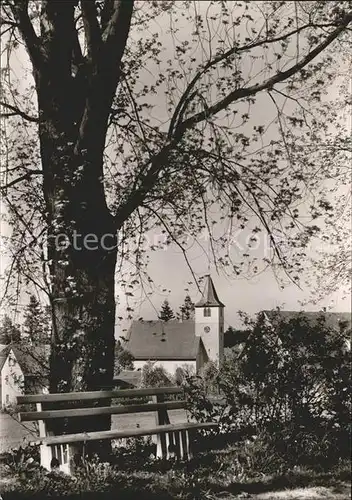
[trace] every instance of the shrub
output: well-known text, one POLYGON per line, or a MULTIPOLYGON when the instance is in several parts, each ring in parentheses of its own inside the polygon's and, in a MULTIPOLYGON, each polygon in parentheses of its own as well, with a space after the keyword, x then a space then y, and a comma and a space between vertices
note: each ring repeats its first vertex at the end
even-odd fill
POLYGON ((17 448, 14 448, 7 452, 2 455, 2 462, 10 469, 13 474, 30 473, 39 468, 40 466, 40 457, 39 446, 28 445, 24 446, 21 446, 17 448))
POLYGON ((351 354, 345 347, 346 332, 342 324, 340 332, 328 327, 323 316, 313 323, 299 315, 288 321, 278 320, 270 324, 260 315, 255 323, 247 319, 248 334, 246 343, 225 360, 218 374, 211 368, 201 377, 189 377, 187 381, 189 396, 189 409, 192 417, 199 421, 218 421, 220 434, 227 434, 229 442, 253 435, 261 436, 258 446, 262 446, 264 457, 271 449, 279 461, 290 466, 302 465, 326 469, 337 463, 340 458, 347 457, 350 449, 349 429, 350 397, 349 371, 351 354), (222 402, 207 395, 209 391, 209 379, 212 384, 221 386, 222 402))
POLYGON ((156 366, 154 362, 150 361, 143 366, 142 370, 141 383, 141 387, 158 387, 171 386, 175 384, 173 384, 171 375, 167 372, 163 366, 156 366))

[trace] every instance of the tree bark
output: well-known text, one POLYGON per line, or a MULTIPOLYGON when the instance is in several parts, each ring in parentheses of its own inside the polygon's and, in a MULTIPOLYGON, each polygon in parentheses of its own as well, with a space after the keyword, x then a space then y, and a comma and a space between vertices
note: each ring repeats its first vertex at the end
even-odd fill
MULTIPOLYGON (((114 296, 114 280, 117 251, 116 224, 106 204, 103 182, 103 155, 106 131, 106 123, 99 114, 98 108, 88 116, 84 117, 86 101, 74 93, 76 82, 72 81, 69 93, 55 81, 52 71, 42 71, 37 77, 39 109, 39 130, 48 234, 48 250, 53 318, 50 367, 50 392, 76 392, 102 389, 111 387, 113 375, 115 301, 114 296)), ((111 418, 104 416, 100 418, 90 418, 53 421, 50 425, 54 433, 74 433, 80 431, 104 430, 110 428, 111 418)), ((84 83, 80 83, 80 90, 84 96, 84 83)), ((89 448, 96 450, 96 443, 89 448)))
MULTIPOLYGON (((40 35, 36 34, 28 13, 28 1, 20 0, 10 5, 31 59, 38 100, 38 129, 43 177, 43 190, 46 208, 45 217, 47 233, 53 326, 52 330, 49 389, 51 393, 98 390, 111 387, 113 376, 115 306, 114 289, 118 223, 109 212, 105 197, 103 181, 103 158, 108 120, 112 103, 121 75, 121 62, 128 36, 133 9, 133 1, 117 1, 105 3, 111 7, 103 12, 105 21, 99 26, 94 2, 80 2, 87 47, 87 56, 82 55, 74 14, 78 4, 77 0, 62 2, 42 0, 40 16, 40 35)), ((54 433, 69 433, 109 429, 111 422, 110 416, 98 418, 53 420, 49 424, 54 433)), ((99 444, 91 447, 98 450, 99 444)))
MULTIPOLYGON (((50 173, 45 176, 48 219, 48 254, 50 271, 53 320, 50 367, 50 393, 98 390, 111 387, 113 374, 115 306, 114 289, 114 280, 117 251, 116 229, 105 204, 102 183, 96 179, 101 169, 102 159, 94 149, 83 155, 76 155, 69 140, 65 145, 60 141, 51 140, 47 147, 45 134, 41 134, 43 155, 51 163, 43 170, 50 173), (80 175, 77 177, 77 162, 81 163, 80 175)), ((110 428, 110 417, 99 418, 71 419, 67 421, 53 421, 51 428, 55 433, 102 430, 110 428)))

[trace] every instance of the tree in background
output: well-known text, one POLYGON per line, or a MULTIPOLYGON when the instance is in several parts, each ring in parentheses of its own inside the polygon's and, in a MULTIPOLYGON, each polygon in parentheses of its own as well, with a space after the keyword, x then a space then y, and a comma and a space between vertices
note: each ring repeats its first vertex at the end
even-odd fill
POLYGON ((216 364, 216 363, 210 360, 203 367, 201 375, 204 382, 205 390, 208 394, 217 394, 219 391, 219 369, 216 364))
POLYGON ((195 306, 189 295, 186 295, 183 305, 180 308, 180 316, 182 320, 189 320, 194 318, 194 308, 195 306))
POLYGON ((193 365, 185 364, 183 364, 183 365, 176 368, 174 376, 175 384, 177 385, 181 385, 185 384, 190 377, 194 377, 196 375, 195 370, 193 365))
POLYGON ((346 346, 346 340, 348 336, 347 325, 342 325, 340 329, 335 329, 327 325, 324 314, 314 321, 303 313, 289 319, 281 318, 278 311, 276 321, 269 323, 262 313, 253 321, 247 318, 246 326, 250 330, 243 350, 230 356, 224 363, 220 371, 219 384, 227 400, 242 416, 241 421, 251 423, 258 429, 263 429, 270 425, 292 424, 296 429, 327 419, 332 423, 346 426, 350 409, 350 392, 347 371, 351 358, 351 352, 346 346))
POLYGON ((259 453, 270 453, 285 466, 305 465, 330 467, 350 455, 350 425, 351 397, 350 374, 351 350, 348 341, 351 333, 349 323, 333 326, 324 313, 313 319, 304 313, 289 317, 281 316, 279 312, 275 321, 268 321, 262 313, 254 321, 243 315, 248 333, 247 340, 241 350, 230 349, 217 375, 214 369, 209 370, 210 380, 220 385, 221 401, 207 395, 204 377, 188 378, 190 410, 193 417, 201 421, 219 421, 221 432, 251 437, 255 434, 259 453))
POLYGON ((245 343, 249 332, 246 330, 236 329, 231 326, 229 326, 227 330, 224 333, 224 347, 232 348, 232 347, 245 343))
POLYGON ((19 325, 13 323, 13 322, 9 316, 5 314, 2 321, 0 328, 0 344, 5 344, 16 343, 20 342, 21 338, 21 333, 19 325))
POLYGON ((50 311, 47 306, 43 307, 34 294, 30 295, 29 303, 26 307, 24 314, 24 329, 25 337, 33 344, 46 344, 50 342, 50 311))
MULTIPOLYGON (((330 87, 342 74, 349 51, 351 14, 349 2, 149 2, 121 0, 87 1, 82 0, 50 1, 7 0, 1 3, 3 45, 10 67, 3 68, 1 110, 6 122, 3 193, 12 227, 10 272, 5 292, 16 297, 18 288, 32 282, 48 294, 53 311, 50 392, 95 390, 111 385, 114 363, 115 271, 131 259, 136 272, 118 277, 121 285, 141 281, 145 256, 143 244, 148 231, 158 228, 166 235, 166 244, 175 243, 186 257, 190 239, 205 233, 210 242, 215 266, 224 268, 232 275, 243 274, 248 269, 255 274, 268 265, 283 269, 283 276, 297 283, 303 269, 305 252, 311 238, 319 232, 318 220, 334 213, 326 199, 326 178, 342 178, 338 165, 346 160, 342 153, 337 165, 328 161, 337 156, 331 146, 341 114, 330 87), (248 249, 260 233, 268 236, 268 253, 261 262, 248 249), (227 250, 243 228, 251 234, 250 244, 235 254, 227 250), (234 230, 224 233, 223 224, 234 230)), ((110 418, 84 419, 85 430, 110 427, 110 418)), ((77 430, 82 430, 83 420, 77 419, 77 430)))
POLYGON ((151 387, 161 387, 172 386, 173 384, 171 375, 169 374, 163 366, 155 366, 155 362, 149 361, 142 367, 141 381, 140 383, 142 388, 151 387))
POLYGON ((132 354, 126 349, 122 345, 120 340, 118 340, 115 345, 115 351, 114 372, 114 376, 117 376, 123 370, 133 370, 134 366, 133 364, 134 358, 132 354))
POLYGON ((161 307, 161 308, 158 318, 159 316, 159 319, 165 322, 175 319, 175 315, 167 299, 165 299, 161 307))

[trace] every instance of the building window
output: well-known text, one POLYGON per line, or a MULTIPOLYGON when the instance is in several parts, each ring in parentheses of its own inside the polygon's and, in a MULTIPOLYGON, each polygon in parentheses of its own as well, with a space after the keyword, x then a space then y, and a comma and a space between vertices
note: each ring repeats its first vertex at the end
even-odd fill
POLYGON ((211 315, 211 309, 209 307, 205 307, 203 311, 203 316, 206 317, 210 317, 211 315))

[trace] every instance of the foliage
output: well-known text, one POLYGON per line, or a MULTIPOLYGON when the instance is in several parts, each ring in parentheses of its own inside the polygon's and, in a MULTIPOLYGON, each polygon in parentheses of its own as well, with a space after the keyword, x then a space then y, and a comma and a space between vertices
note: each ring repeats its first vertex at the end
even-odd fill
POLYGON ((326 318, 324 314, 312 322, 303 313, 287 321, 280 319, 279 311, 275 323, 268 322, 263 315, 259 315, 256 321, 246 320, 247 325, 251 330, 243 350, 226 360, 219 375, 219 384, 227 401, 230 405, 238 408, 242 415, 241 419, 252 423, 258 430, 266 428, 269 423, 273 426, 292 421, 297 428, 314 420, 329 420, 339 426, 346 426, 350 409, 348 371, 350 360, 350 352, 346 347, 346 340, 348 333, 342 324, 341 332, 326 325, 326 318))
POLYGON ((270 323, 262 313, 254 321, 245 316, 245 324, 248 331, 247 339, 241 349, 235 349, 224 362, 216 378, 222 394, 216 399, 207 393, 206 379, 200 377, 188 379, 189 402, 191 415, 199 421, 219 421, 220 432, 237 438, 255 436, 255 441, 262 452, 255 455, 266 457, 270 449, 274 461, 289 467, 300 465, 327 468, 349 455, 350 443, 349 417, 351 408, 349 373, 351 352, 346 343, 350 333, 344 323, 335 329, 329 325, 323 313, 313 321, 308 315, 300 314, 286 320, 278 311, 270 323))
POLYGON ((195 306, 192 300, 189 295, 186 295, 183 305, 180 308, 180 316, 182 320, 190 320, 194 318, 194 308, 195 306))
POLYGON ((201 374, 207 393, 214 394, 218 393, 219 369, 214 361, 209 361, 203 366, 201 374))
MULTIPOLYGON (((3 149, 4 181, 2 188, 7 209, 7 221, 11 226, 10 265, 4 291, 14 302, 23 288, 35 287, 48 295, 52 309, 53 325, 50 379, 50 392, 95 390, 110 385, 114 369, 115 271, 127 297, 133 297, 135 286, 145 282, 146 252, 159 246, 146 244, 148 233, 160 230, 166 246, 176 244, 189 265, 188 250, 201 234, 208 238, 215 267, 224 269, 231 275, 255 275, 268 266, 283 270, 283 279, 298 282, 305 265, 307 248, 313 237, 336 222, 333 204, 327 196, 326 181, 334 180, 345 192, 348 178, 345 123, 342 106, 346 104, 345 74, 350 46, 349 28, 352 18, 349 2, 198 2, 86 1, 44 2, 6 0, 2 5, 2 34, 8 67, 3 67, 1 114, 7 125, 3 149), (261 235, 266 240, 264 257, 259 259, 253 248, 261 235)), ((105 428, 108 419, 94 421, 105 428)))
POLYGON ((185 364, 183 364, 183 365, 176 368, 174 378, 176 386, 177 385, 184 385, 186 382, 188 378, 195 376, 195 370, 193 365, 185 364))
POLYGON ((239 347, 242 343, 246 341, 248 333, 248 332, 249 331, 236 329, 231 326, 229 326, 227 330, 224 333, 224 347, 225 347, 231 348, 237 346, 239 347))
POLYGON ((0 327, 0 344, 18 343, 21 338, 21 333, 19 325, 14 324, 9 316, 6 313, 2 319, 2 323, 0 327))
POLYGON ((115 357, 114 376, 118 375, 122 370, 133 370, 134 366, 133 364, 134 358, 132 354, 128 350, 124 348, 119 339, 115 345, 115 357))
POLYGON ((289 468, 284 465, 278 455, 270 449, 269 444, 264 445, 262 438, 247 440, 225 448, 201 453, 189 463, 167 463, 148 456, 149 444, 145 443, 139 450, 141 454, 135 452, 134 448, 127 447, 116 450, 115 460, 112 464, 98 462, 95 458, 85 462, 77 469, 74 477, 69 477, 62 474, 50 473, 37 468, 35 473, 29 473, 25 467, 21 472, 10 469, 16 482, 5 483, 3 489, 4 498, 18 500, 29 498, 36 500, 47 498, 75 498, 92 495, 102 499, 117 497, 122 500, 131 500, 135 498, 141 498, 170 500, 176 498, 183 500, 217 498, 221 491, 221 497, 228 498, 242 494, 248 495, 257 493, 280 492, 296 487, 319 485, 341 486, 341 481, 348 481, 351 475, 348 462, 341 462, 338 466, 323 474, 315 468, 299 467, 289 468))
MULTIPOLYGON (((227 409, 217 401, 211 398, 209 394, 207 394, 204 378, 199 375, 195 376, 186 377, 185 385, 187 392, 187 409, 191 418, 198 422, 219 422, 219 429, 220 433, 229 431, 224 412, 227 409)), ((218 430, 212 431, 206 431, 199 433, 202 435, 210 435, 218 432, 218 430)))
POLYGON ((142 369, 141 382, 141 387, 160 387, 169 386, 173 385, 171 376, 166 370, 163 366, 155 365, 155 362, 150 361, 144 364, 142 369))
POLYGON ((167 299, 165 299, 162 304, 161 309, 159 315, 159 319, 165 322, 167 322, 175 318, 175 315, 167 299))
POLYGON ((35 469, 39 467, 40 459, 39 446, 34 446, 29 445, 25 446, 19 446, 18 448, 14 448, 9 451, 4 453, 2 456, 3 463, 9 467, 14 474, 19 473, 25 473, 29 474, 35 469))

